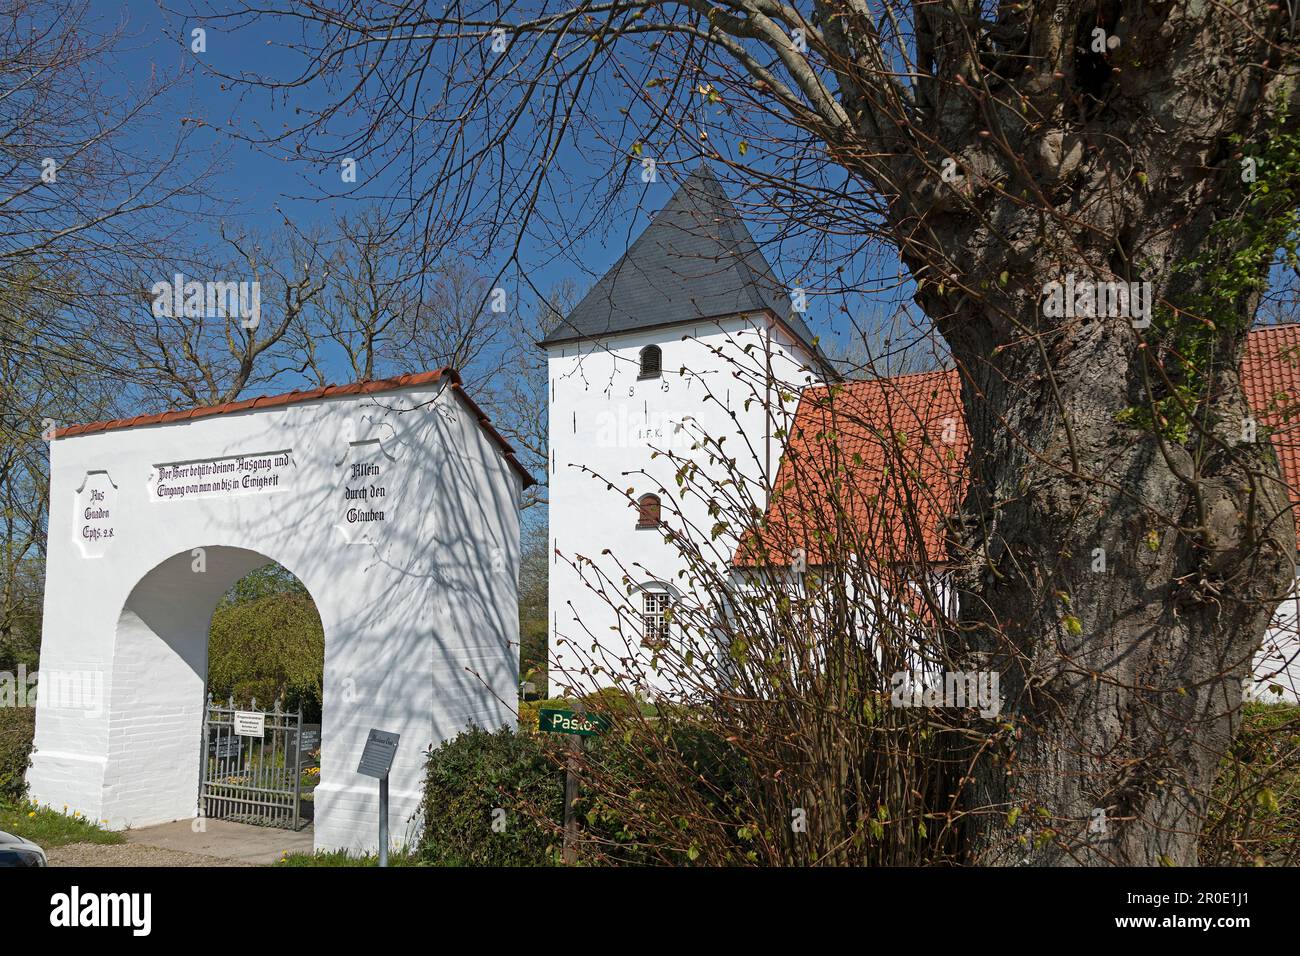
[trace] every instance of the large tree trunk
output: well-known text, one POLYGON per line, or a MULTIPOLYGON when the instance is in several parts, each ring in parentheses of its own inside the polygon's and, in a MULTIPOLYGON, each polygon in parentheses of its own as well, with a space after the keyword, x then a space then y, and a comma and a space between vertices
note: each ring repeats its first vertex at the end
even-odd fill
MULTIPOLYGON (((980 665, 1000 671, 1010 730, 978 764, 971 793, 973 857, 984 862, 1196 863, 1197 836, 1216 769, 1229 743, 1249 668, 1272 610, 1290 582, 1295 544, 1289 513, 1268 440, 1238 444, 1246 409, 1231 358, 1217 363, 1215 396, 1202 406, 1216 422, 1211 435, 1180 444, 1116 422, 1117 413, 1141 401, 1141 356, 1130 330, 1114 322, 1098 322, 1048 340, 1051 380, 1024 350, 1011 349, 975 370, 965 396, 972 429, 974 485, 968 498, 961 620, 980 665), (1099 808, 1105 815, 1104 833, 1089 832, 1099 808), (1021 809, 1020 826, 1005 825, 1012 807, 1021 809), (1044 845, 1032 846, 1047 827, 1053 830, 1044 845)), ((1220 354, 1240 355, 1240 333, 1226 333, 1220 354)))
POLYGON ((968 665, 998 670, 1005 704, 990 744, 979 750, 964 790, 970 859, 988 864, 1196 864, 1198 834, 1217 766, 1233 735, 1245 679, 1272 611, 1292 581, 1295 533, 1274 455, 1262 428, 1255 443, 1242 442, 1246 405, 1237 372, 1258 294, 1216 300, 1209 267, 1181 268, 1194 260, 1226 261, 1242 241, 1210 230, 1242 205, 1245 190, 1230 134, 1258 144, 1280 120, 1263 64, 1278 33, 1276 11, 1193 5, 1127 5, 1119 25, 1117 4, 1032 40, 1048 67, 991 91, 1043 120, 1032 124, 973 95, 969 108, 943 104, 937 139, 960 156, 963 177, 950 186, 924 176, 893 210, 906 262, 923 281, 918 299, 948 341, 963 372, 963 395, 972 442, 971 485, 954 545, 962 610, 954 644, 968 665), (1149 281, 1156 296, 1151 327, 1136 330, 1128 318, 1046 316, 1043 289, 1073 273, 1075 280, 1149 281), (1091 53, 1087 38, 1096 24, 1123 36, 1117 52, 1091 53), (1170 385, 1193 404, 1194 417, 1174 415, 1170 385))

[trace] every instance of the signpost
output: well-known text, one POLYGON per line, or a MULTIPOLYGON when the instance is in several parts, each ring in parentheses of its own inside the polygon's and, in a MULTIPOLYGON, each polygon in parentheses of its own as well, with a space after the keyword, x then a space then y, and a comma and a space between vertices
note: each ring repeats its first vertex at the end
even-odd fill
POLYGON ((388 777, 401 735, 376 729, 371 729, 358 768, 358 773, 378 778, 379 784, 379 866, 388 867, 388 777))
POLYGON ((609 729, 610 723, 607 718, 597 714, 587 714, 582 703, 578 702, 573 711, 554 709, 539 709, 539 731, 570 734, 566 767, 564 806, 564 831, 563 861, 567 866, 576 863, 576 851, 578 828, 575 806, 578 796, 578 779, 575 768, 582 751, 585 738, 599 735, 609 729))
POLYGON ((539 709, 539 729, 544 731, 570 734, 585 737, 595 736, 608 730, 610 725, 608 719, 600 715, 576 711, 553 709, 539 709))

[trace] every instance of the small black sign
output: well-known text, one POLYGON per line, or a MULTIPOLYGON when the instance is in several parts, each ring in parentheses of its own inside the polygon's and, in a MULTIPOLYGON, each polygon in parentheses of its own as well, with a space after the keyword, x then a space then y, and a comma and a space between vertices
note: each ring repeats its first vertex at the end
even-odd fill
POLYGON ((377 778, 383 778, 388 775, 395 755, 400 735, 371 728, 360 762, 357 772, 377 778))
POLYGON ((208 753, 213 759, 222 760, 236 759, 240 757, 242 746, 242 738, 237 736, 214 736, 209 739, 208 753))
POLYGON ((298 732, 291 732, 291 736, 295 737, 297 749, 300 755, 300 762, 303 767, 315 765, 310 754, 321 746, 321 733, 320 724, 303 724, 298 732))

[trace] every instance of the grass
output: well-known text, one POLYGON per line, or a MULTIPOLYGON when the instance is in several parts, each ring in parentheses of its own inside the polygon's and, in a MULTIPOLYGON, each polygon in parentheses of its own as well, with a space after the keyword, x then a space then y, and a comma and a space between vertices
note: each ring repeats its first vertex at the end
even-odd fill
MULTIPOLYGON (((280 867, 374 867, 378 865, 378 857, 374 854, 358 854, 345 850, 287 854, 274 865, 280 867)), ((389 853, 389 867, 404 867, 420 865, 414 852, 407 849, 401 849, 389 853)))
POLYGON ((48 807, 40 807, 34 804, 0 805, 0 829, 33 842, 45 849, 77 843, 118 844, 124 841, 123 834, 105 829, 100 823, 88 820, 77 812, 58 811, 48 807))

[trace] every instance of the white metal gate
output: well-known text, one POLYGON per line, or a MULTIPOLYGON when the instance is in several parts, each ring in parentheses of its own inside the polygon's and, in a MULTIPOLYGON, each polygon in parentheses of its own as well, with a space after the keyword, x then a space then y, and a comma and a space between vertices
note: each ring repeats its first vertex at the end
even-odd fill
POLYGON ((209 694, 204 721, 200 814, 205 817, 298 830, 302 823, 300 808, 302 767, 299 743, 302 725, 301 709, 294 713, 282 712, 278 700, 273 711, 257 711, 255 698, 247 711, 236 710, 232 697, 225 706, 214 703, 209 694), (263 730, 261 736, 247 734, 248 727, 260 716, 263 730))

